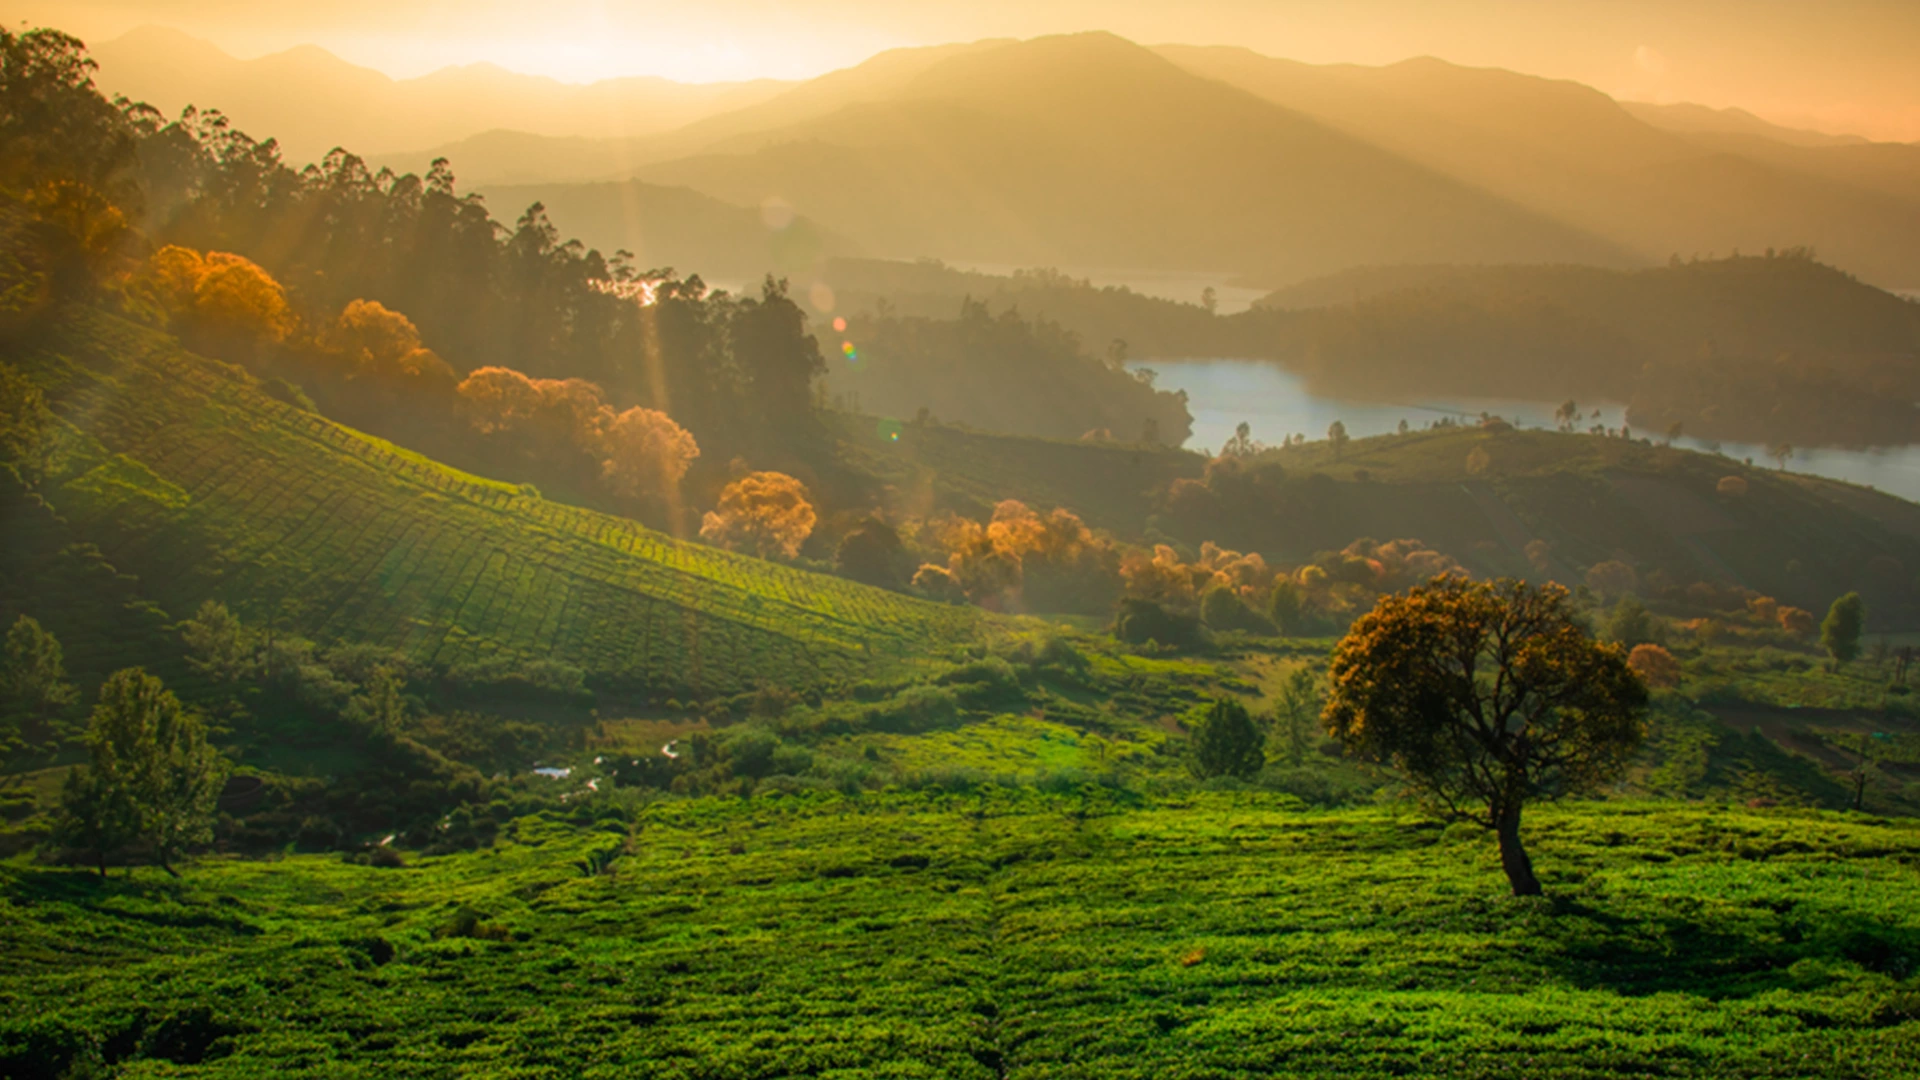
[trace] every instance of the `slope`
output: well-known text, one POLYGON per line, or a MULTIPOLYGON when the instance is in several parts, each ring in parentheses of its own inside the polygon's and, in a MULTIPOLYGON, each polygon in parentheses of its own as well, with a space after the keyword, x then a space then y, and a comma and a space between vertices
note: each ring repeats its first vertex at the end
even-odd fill
MULTIPOLYGON (((223 600, 250 623, 278 626, 318 641, 380 644, 438 668, 545 660, 574 665, 605 689, 708 695, 774 682, 795 687, 830 687, 917 663, 926 653, 978 638, 984 627, 976 612, 939 606, 665 537, 622 519, 544 501, 536 493, 457 472, 270 398, 235 369, 183 352, 173 340, 103 314, 73 310, 43 337, 15 350, 23 369, 42 386, 68 429, 44 492, 67 542, 95 545, 118 570, 136 575, 147 598, 178 619, 208 598, 223 600)), ((32 583, 36 572, 17 558, 50 547, 9 530, 13 580, 32 583)))
MULTIPOLYGON (((1238 87, 1438 172, 1650 257, 1811 245, 1842 267, 1888 287, 1907 287, 1920 280, 1920 185, 1894 189, 1872 182, 1874 157, 1856 168, 1848 154, 1805 154, 1830 165, 1826 172, 1783 167, 1772 154, 1753 154, 1658 128, 1589 86, 1492 69, 1473 69, 1426 57, 1377 68, 1348 65, 1315 66, 1266 57, 1241 48, 1170 46, 1156 50, 1190 72, 1238 87)), ((1749 141, 1787 151, 1798 149, 1762 137, 1749 141)))
POLYGON ((748 204, 777 194, 878 254, 959 258, 993 262, 1306 273, 1360 263, 1441 259, 1622 262, 1623 251, 1227 86, 1191 75, 1134 44, 1103 33, 1039 39, 956 55, 935 64, 890 97, 755 137, 757 149, 721 150, 640 169, 640 176, 748 204))

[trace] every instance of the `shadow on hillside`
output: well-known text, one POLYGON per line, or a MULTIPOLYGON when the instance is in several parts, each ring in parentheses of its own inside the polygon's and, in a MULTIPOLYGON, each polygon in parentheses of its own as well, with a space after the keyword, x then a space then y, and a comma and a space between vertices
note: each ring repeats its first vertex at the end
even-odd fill
POLYGON ((1920 928, 1891 924, 1857 912, 1786 900, 1758 902, 1731 915, 1725 910, 1677 901, 1658 911, 1619 912, 1570 898, 1555 902, 1556 916, 1535 927, 1536 939, 1547 947, 1539 959, 1573 985, 1631 995, 1677 992, 1720 999, 1745 997, 1778 989, 1810 989, 1844 975, 1848 966, 1900 979, 1920 970, 1920 928), (1796 968, 1803 960, 1817 963, 1796 968))

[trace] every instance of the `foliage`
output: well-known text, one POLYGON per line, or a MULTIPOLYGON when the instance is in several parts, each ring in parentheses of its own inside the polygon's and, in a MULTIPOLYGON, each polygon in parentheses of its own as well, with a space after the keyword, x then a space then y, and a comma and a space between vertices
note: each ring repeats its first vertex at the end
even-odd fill
POLYGON ((1519 838, 1520 813, 1527 802, 1590 791, 1621 774, 1641 740, 1647 691, 1617 648, 1595 644, 1580 626, 1563 587, 1502 580, 1495 584, 1442 577, 1402 595, 1387 596, 1338 643, 1329 665, 1330 692, 1323 718, 1329 732, 1363 759, 1392 766, 1445 813, 1498 831, 1504 865, 1516 896, 1541 891, 1519 838))
POLYGON ((1664 646, 1649 643, 1633 645, 1627 661, 1628 665, 1651 689, 1670 689, 1679 685, 1682 673, 1681 665, 1664 646))
POLYGON ((868 517, 843 535, 835 550, 835 568, 842 575, 867 584, 888 588, 899 588, 905 581, 905 550, 897 531, 880 518, 868 517))
POLYGON ((79 697, 75 688, 68 680, 61 643, 35 619, 21 614, 8 630, 0 657, 0 761, 6 761, 16 750, 37 745, 51 745, 65 733, 60 716, 79 697))
POLYGON ((1151 601, 1129 597, 1120 601, 1114 625, 1114 636, 1125 642, 1138 645, 1153 644, 1178 648, 1192 648, 1203 644, 1205 639, 1199 620, 1192 616, 1170 611, 1151 601))
POLYGON ((1820 645, 1837 664, 1845 665, 1856 659, 1860 652, 1860 639, 1864 623, 1864 606, 1859 593, 1849 592, 1834 601, 1820 627, 1820 645))
POLYGON ((140 843, 161 867, 177 877, 172 864, 191 847, 211 839, 214 803, 225 777, 225 763, 208 744, 204 721, 184 707, 160 680, 137 668, 117 672, 103 685, 85 737, 90 751, 89 765, 70 772, 63 798, 64 821, 59 832, 65 843, 93 853, 104 877, 107 859, 129 844, 140 843))
POLYGON ((700 532, 702 539, 730 550, 751 552, 763 558, 794 558, 813 528, 817 518, 804 484, 784 473, 765 471, 750 473, 733 482, 722 491, 718 505, 704 516, 700 532))
POLYGON ((1260 772, 1266 761, 1263 747, 1265 736, 1242 703, 1230 698, 1215 699, 1194 725, 1192 735, 1194 772, 1203 778, 1226 777, 1248 778, 1260 772))

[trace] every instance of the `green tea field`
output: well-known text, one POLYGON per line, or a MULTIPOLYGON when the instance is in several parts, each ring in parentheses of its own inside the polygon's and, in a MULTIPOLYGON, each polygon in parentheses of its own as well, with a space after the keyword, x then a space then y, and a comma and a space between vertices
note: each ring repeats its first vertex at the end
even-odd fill
POLYGON ((251 624, 279 627, 315 640, 377 644, 438 667, 543 659, 572 664, 608 686, 701 695, 735 692, 771 680, 794 686, 839 685, 977 639, 983 628, 977 612, 938 605, 669 538, 623 519, 543 500, 537 493, 462 473, 272 399, 229 368, 182 351, 174 340, 105 316, 78 312, 21 360, 67 426, 45 496, 55 515, 28 515, 6 538, 15 548, 54 553, 75 542, 94 544, 117 571, 138 576, 141 594, 178 619, 209 598, 225 602, 251 624))
POLYGON ((1232 1077, 1899 1077, 1920 1075, 1920 909, 1914 902, 1920 833, 1909 820, 1630 802, 1538 812, 1529 826, 1550 896, 1533 902, 1506 897, 1491 844, 1479 833, 1384 809, 1316 812, 1274 795, 1198 794, 1168 801, 1092 788, 1062 794, 990 787, 941 794, 771 797, 646 804, 587 793, 568 819, 519 818, 493 849, 376 868, 316 854, 266 861, 206 859, 177 883, 150 869, 102 882, 85 872, 10 864, 1 870, 0 1075, 70 1075, 254 1077, 1232 1077))

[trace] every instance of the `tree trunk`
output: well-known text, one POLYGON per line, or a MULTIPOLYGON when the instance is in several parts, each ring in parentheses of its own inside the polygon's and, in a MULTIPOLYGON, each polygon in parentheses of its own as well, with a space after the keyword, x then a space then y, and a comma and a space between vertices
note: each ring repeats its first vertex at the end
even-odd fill
POLYGON ((1514 896, 1542 896, 1542 888, 1534 873, 1531 861, 1524 848, 1519 833, 1521 817, 1519 805, 1499 813, 1496 827, 1502 864, 1514 896))
POLYGON ((162 869, 171 877, 178 880, 181 876, 170 864, 170 859, 163 854, 158 857, 158 862, 162 869))
POLYGON ((97 853, 98 857, 98 867, 99 875, 103 881, 107 878, 107 858, 104 850, 97 853))

